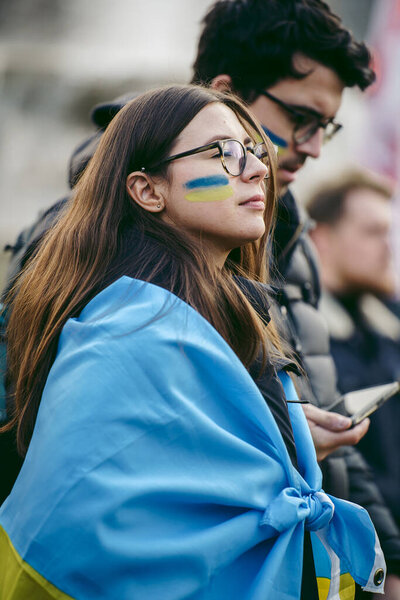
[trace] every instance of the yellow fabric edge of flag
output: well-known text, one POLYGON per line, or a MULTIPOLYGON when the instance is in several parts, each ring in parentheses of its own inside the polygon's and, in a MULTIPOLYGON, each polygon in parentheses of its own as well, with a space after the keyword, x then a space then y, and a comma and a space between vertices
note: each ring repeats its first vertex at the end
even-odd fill
POLYGON ((74 600, 71 596, 61 591, 42 576, 19 556, 4 528, 0 526, 0 599, 5 600, 41 600, 74 600))
MULTIPOLYGON (((339 594, 340 600, 354 600, 355 596, 355 582, 350 573, 345 573, 340 575, 339 594)), ((321 577, 317 577, 317 581, 318 591, 319 600, 327 600, 329 592, 330 584, 331 580, 329 578, 321 577)))
POLYGON ((354 600, 355 596, 355 582, 352 576, 349 573, 345 573, 340 576, 340 581, 339 594, 340 600, 354 600))
POLYGON ((328 578, 322 577, 317 577, 317 583, 319 600, 326 600, 328 596, 330 585, 330 581, 332 581, 328 578))

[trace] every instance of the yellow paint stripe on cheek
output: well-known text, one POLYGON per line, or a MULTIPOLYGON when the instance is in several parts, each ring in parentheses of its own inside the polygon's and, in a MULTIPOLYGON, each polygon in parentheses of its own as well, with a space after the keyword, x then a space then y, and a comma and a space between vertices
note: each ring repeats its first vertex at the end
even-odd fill
POLYGON ((219 201, 227 199, 233 195, 233 190, 231 186, 227 184, 227 186, 203 189, 193 190, 189 192, 184 196, 187 201, 194 202, 212 202, 219 201))

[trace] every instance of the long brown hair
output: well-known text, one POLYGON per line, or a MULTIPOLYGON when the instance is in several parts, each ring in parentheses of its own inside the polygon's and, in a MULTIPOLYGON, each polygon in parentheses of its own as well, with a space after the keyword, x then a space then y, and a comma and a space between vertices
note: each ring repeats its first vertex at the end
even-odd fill
MULTIPOLYGON (((263 348, 264 357, 279 345, 273 329, 265 325, 240 289, 232 274, 241 275, 259 282, 266 281, 266 251, 267 233, 260 239, 235 250, 222 270, 212 270, 202 248, 182 232, 161 220, 159 214, 148 213, 131 200, 126 190, 127 175, 147 165, 156 164, 166 158, 177 136, 203 107, 213 102, 220 102, 232 109, 248 131, 264 140, 270 152, 271 176, 266 193, 267 199, 265 215, 266 232, 271 229, 275 207, 275 161, 273 147, 240 101, 233 97, 196 86, 173 86, 148 92, 127 104, 109 125, 93 157, 76 187, 74 195, 59 220, 48 233, 11 292, 9 302, 11 313, 7 334, 8 346, 7 368, 16 410, 6 428, 16 427, 18 448, 21 454, 25 453, 31 437, 44 385, 55 356, 60 332, 67 319, 78 314, 91 298, 108 284, 123 275, 157 281, 187 301, 216 328, 247 367, 263 348)), ((154 174, 168 179, 168 165, 154 174)))

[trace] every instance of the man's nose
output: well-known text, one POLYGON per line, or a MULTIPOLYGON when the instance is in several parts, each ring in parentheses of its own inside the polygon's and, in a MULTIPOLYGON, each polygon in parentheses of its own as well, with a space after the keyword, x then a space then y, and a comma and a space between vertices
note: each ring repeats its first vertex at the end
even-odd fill
POLYGON ((296 144, 296 151, 311 157, 314 158, 319 158, 323 141, 323 131, 320 127, 309 140, 300 144, 296 144))

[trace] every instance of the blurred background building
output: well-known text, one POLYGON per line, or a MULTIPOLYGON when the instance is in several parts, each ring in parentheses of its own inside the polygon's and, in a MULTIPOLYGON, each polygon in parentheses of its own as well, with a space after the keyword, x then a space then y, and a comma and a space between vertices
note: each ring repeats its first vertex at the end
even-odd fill
MULTIPOLYGON (((89 115, 92 105, 130 91, 141 91, 167 82, 185 82, 189 80, 202 18, 211 2, 207 0, 88 0, 0 0, 0 82, 2 97, 0 164, 0 248, 13 243, 18 232, 33 221, 37 214, 67 193, 68 160, 73 149, 92 131, 89 115)), ((364 135, 369 118, 368 98, 351 89, 346 94, 338 118, 345 124, 344 130, 326 148, 321 159, 308 165, 295 185, 300 198, 307 196, 323 177, 346 164, 360 160, 358 147, 368 144, 364 135)), ((377 6, 393 4, 400 20, 400 0, 329 0, 330 5, 357 37, 367 39, 376 19, 377 6)), ((7 256, 1 249, 0 258, 0 279, 4 277, 7 256)), ((394 110, 400 111, 398 103, 393 105, 394 110)), ((384 152, 395 151, 387 147, 384 152)))

